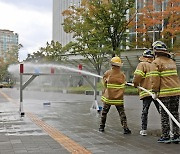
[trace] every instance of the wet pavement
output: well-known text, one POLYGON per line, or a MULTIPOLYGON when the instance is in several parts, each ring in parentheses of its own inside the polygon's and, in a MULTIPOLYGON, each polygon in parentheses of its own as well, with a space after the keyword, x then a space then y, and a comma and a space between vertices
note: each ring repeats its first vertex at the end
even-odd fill
MULTIPOLYGON (((113 105, 108 114, 105 132, 101 134, 98 130, 100 118, 96 111, 89 110, 93 102, 93 96, 73 94, 66 94, 51 92, 23 91, 23 105, 25 113, 24 117, 19 116, 19 90, 15 89, 0 89, 0 154, 58 154, 79 153, 83 154, 87 153, 100 154, 150 154, 154 153, 165 154, 177 154, 180 150, 179 144, 165 144, 157 143, 160 133, 160 117, 155 108, 154 104, 151 105, 149 113, 148 132, 148 136, 140 136, 139 133, 141 121, 141 110, 142 106, 138 96, 125 96, 125 109, 128 121, 128 126, 132 131, 132 135, 124 135, 121 126, 118 113, 113 105)), ((100 101, 98 96, 98 101, 100 106, 102 105, 100 101)))

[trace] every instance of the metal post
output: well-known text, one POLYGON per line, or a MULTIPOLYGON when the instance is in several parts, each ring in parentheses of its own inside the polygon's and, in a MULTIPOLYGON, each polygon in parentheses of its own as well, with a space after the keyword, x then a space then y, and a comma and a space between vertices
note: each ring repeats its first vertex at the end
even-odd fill
POLYGON ((95 76, 94 78, 94 99, 96 102, 97 98, 97 81, 95 76))
POLYGON ((94 99, 97 112, 98 110, 99 112, 99 106, 97 100, 97 79, 98 78, 94 77, 94 99))
POLYGON ((22 87, 23 83, 23 76, 24 68, 23 64, 20 64, 20 107, 19 111, 22 117, 23 115, 24 117, 23 104, 23 91, 22 87))
POLYGON ((97 79, 95 76, 94 79, 93 83, 87 78, 88 77, 83 75, 83 78, 90 84, 93 89, 94 95, 94 100, 92 104, 91 109, 96 109, 99 113, 100 111, 100 110, 97 100, 97 79))

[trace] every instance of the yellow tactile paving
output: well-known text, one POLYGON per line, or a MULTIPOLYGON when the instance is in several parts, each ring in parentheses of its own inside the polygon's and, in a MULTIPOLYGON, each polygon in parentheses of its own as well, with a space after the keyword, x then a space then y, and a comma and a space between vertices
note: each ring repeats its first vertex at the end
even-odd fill
MULTIPOLYGON (((63 134, 58 130, 55 128, 49 125, 40 119, 34 114, 30 112, 26 112, 26 114, 32 121, 34 123, 38 126, 42 128, 45 132, 60 144, 66 148, 67 150, 73 154, 91 154, 91 152, 80 145, 63 134)), ((0 91, 1 95, 5 97, 8 101, 15 103, 18 103, 16 102, 6 94, 4 92, 0 91)))
POLYGON ((40 127, 50 135, 48 136, 52 136, 51 137, 62 145, 69 151, 74 154, 90 154, 92 153, 77 143, 61 133, 55 128, 51 126, 44 122, 35 115, 29 112, 26 113, 31 120, 37 125, 40 127))

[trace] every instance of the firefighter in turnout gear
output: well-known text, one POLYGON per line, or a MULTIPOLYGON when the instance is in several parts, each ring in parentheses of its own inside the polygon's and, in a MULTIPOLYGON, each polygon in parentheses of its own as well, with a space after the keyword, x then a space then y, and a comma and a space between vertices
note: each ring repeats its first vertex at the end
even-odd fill
MULTIPOLYGON (((158 97, 166 107, 176 119, 178 122, 179 120, 179 111, 178 113, 179 106, 180 86, 180 81, 177 72, 177 68, 174 60, 172 59, 171 58, 171 54, 168 52, 167 47, 164 43, 160 41, 157 41, 152 44, 153 49, 155 52, 156 57, 154 61, 152 63, 156 65, 156 69, 154 72, 152 79, 152 89, 155 93, 154 98, 155 99, 158 97)), ((168 143, 172 142, 175 143, 179 143, 179 128, 173 121, 172 124, 172 130, 173 136, 171 140, 170 137, 170 123, 168 114, 166 113, 164 109, 160 106, 161 120, 162 133, 161 138, 157 141, 160 143, 168 143)))
MULTIPOLYGON (((134 75, 133 82, 135 87, 140 86, 150 91, 152 91, 150 81, 152 67, 156 67, 152 64, 152 60, 153 61, 155 56, 153 51, 152 51, 148 49, 144 51, 142 56, 139 58, 140 62, 137 67, 134 73, 134 75)), ((152 101, 153 101, 159 113, 159 103, 151 97, 148 93, 141 90, 139 90, 139 94, 140 98, 141 99, 143 103, 143 107, 141 117, 142 122, 141 124, 141 128, 140 135, 145 136, 147 135, 147 129, 148 115, 148 111, 152 101)))
POLYGON ((127 124, 127 120, 124 107, 124 97, 123 99, 124 94, 124 90, 126 82, 126 77, 124 73, 121 70, 122 63, 120 58, 118 57, 113 57, 110 62, 112 67, 111 70, 107 70, 104 75, 103 78, 103 83, 105 88, 102 96, 101 99, 103 103, 103 108, 101 116, 101 121, 99 131, 102 132, 104 131, 107 115, 111 106, 111 105, 115 105, 116 108, 119 114, 121 123, 124 130, 124 134, 131 134, 131 132, 128 127, 127 124))

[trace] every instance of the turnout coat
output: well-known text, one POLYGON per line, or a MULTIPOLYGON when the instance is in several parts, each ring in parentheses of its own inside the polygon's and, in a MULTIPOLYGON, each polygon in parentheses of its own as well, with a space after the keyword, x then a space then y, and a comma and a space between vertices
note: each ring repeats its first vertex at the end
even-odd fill
POLYGON ((153 91, 157 92, 159 93, 159 97, 175 96, 179 96, 180 94, 180 82, 175 61, 170 58, 163 56, 158 56, 152 63, 156 65, 156 69, 153 74, 152 83, 152 87, 153 91))
MULTIPOLYGON (((133 82, 135 87, 140 86, 146 89, 151 92, 152 92, 151 83, 151 77, 153 74, 153 70, 157 69, 156 68, 154 64, 152 64, 153 58, 150 58, 144 57, 143 56, 139 58, 140 62, 137 66, 135 71, 134 74, 133 82)), ((140 89, 139 90, 138 88, 139 92, 140 99, 143 99, 145 97, 150 96, 148 93, 140 89)))
POLYGON ((124 90, 126 81, 126 77, 124 73, 120 70, 120 67, 116 66, 112 66, 112 69, 105 72, 103 78, 103 83, 105 87, 103 94, 101 98, 102 102, 107 103, 105 104, 116 105, 123 105, 124 101, 123 96, 124 98, 124 90))

